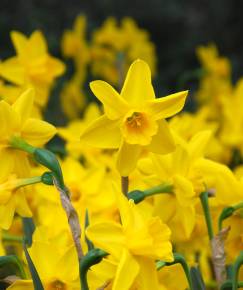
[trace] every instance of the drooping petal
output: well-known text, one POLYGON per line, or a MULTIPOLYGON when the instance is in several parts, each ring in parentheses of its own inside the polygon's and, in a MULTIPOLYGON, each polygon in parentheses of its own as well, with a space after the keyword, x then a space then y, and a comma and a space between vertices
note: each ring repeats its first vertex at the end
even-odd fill
POLYGON ((24 191, 23 187, 21 190, 20 188, 16 194, 16 211, 20 216, 25 217, 31 217, 32 215, 32 213, 27 202, 26 197, 24 191))
POLYGON ((142 147, 139 145, 129 144, 124 141, 123 141, 121 146, 118 152, 117 159, 117 168, 121 175, 122 176, 129 176, 129 175, 135 168, 138 160, 140 156, 142 151, 142 147))
POLYGON ((148 144, 148 150, 154 153, 161 154, 166 154, 171 152, 175 150, 175 145, 173 137, 171 133, 168 125, 166 121, 165 120, 161 120, 159 121, 158 122, 158 131, 156 135, 152 137, 152 140, 149 146, 148 144))
POLYGON ((21 121, 22 125, 30 116, 32 111, 34 100, 35 93, 34 89, 30 88, 31 89, 28 89, 22 93, 12 106, 13 109, 19 114, 21 121))
POLYGON ((10 290, 34 290, 34 288, 32 280, 17 280, 6 289, 10 290))
POLYGON ((170 95, 166 97, 158 98, 154 100, 150 101, 147 102, 147 107, 148 111, 156 120, 170 117, 181 111, 185 103, 186 98, 188 93, 188 91, 184 91, 170 95))
POLYGON ((104 81, 98 80, 99 81, 94 81, 90 83, 90 87, 92 91, 95 95, 102 103, 103 104, 105 113, 109 119, 114 120, 119 118, 124 115, 125 115, 128 110, 128 106, 124 99, 120 96, 114 88, 104 81))
POLYGON ((22 138, 34 146, 40 146, 44 144, 50 140, 56 133, 56 128, 52 125, 44 121, 36 119, 29 118, 24 124, 23 128, 22 129, 22 138))
POLYGON ((101 148, 118 148, 120 144, 121 140, 121 135, 118 121, 114 121, 109 119, 104 115, 92 122, 82 134, 81 137, 81 141, 85 142, 91 146, 101 148))
POLYGON ((94 224, 90 226, 86 229, 86 234, 87 236, 97 247, 102 249, 106 251, 115 257, 119 259, 121 254, 122 249, 124 244, 124 236, 122 228, 122 226, 117 223, 113 222, 99 222, 101 223, 94 224))
POLYGON ((151 100, 155 98, 155 96, 153 88, 151 81, 151 72, 149 67, 147 63, 142 60, 137 60, 132 63, 132 64, 129 69, 121 92, 121 97, 125 99, 128 103, 134 106, 139 107, 147 100, 151 100))
POLYGON ((139 272, 139 265, 137 262, 133 257, 128 251, 124 249, 122 253, 122 255, 119 260, 120 260, 119 264, 117 268, 116 275, 114 280, 112 289, 115 290, 129 290, 134 282, 135 279, 139 272))

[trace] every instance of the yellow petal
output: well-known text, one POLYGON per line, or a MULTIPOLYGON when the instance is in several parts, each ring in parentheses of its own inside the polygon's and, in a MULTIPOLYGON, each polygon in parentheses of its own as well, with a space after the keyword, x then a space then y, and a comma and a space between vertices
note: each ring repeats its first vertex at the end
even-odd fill
POLYGON ((56 133, 56 128, 52 125, 44 121, 36 119, 29 118, 25 123, 22 129, 22 138, 34 146, 40 146, 44 144, 50 140, 56 133))
POLYGON ((0 76, 8 81, 12 82, 17 85, 22 85, 25 83, 26 79, 25 80, 26 75, 25 74, 25 70, 23 66, 19 64, 19 63, 16 57, 12 57, 0 63, 0 76))
POLYGON ((140 156, 142 151, 142 147, 139 145, 129 144, 124 141, 123 142, 118 152, 117 159, 117 168, 121 175, 122 176, 129 176, 130 173, 136 168, 137 162, 140 156))
POLYGON ((178 201, 181 206, 187 206, 192 204, 192 200, 196 195, 196 193, 194 191, 193 185, 188 179, 181 175, 174 175, 173 178, 174 191, 176 195, 176 197, 178 201))
POLYGON ((30 57, 33 58, 37 58, 42 56, 46 54, 47 52, 47 44, 44 36, 42 32, 37 30, 38 31, 33 32, 30 37, 29 40, 28 45, 29 43, 29 49, 30 57))
POLYGON ((139 274, 137 278, 137 282, 138 288, 140 290, 149 290, 147 289, 159 290, 161 289, 159 285, 158 278, 158 273, 156 269, 155 261, 152 259, 142 257, 138 257, 137 260, 139 262, 140 270, 139 274))
POLYGON ((32 280, 18 280, 16 281, 7 288, 9 290, 34 290, 34 288, 32 280))
POLYGON ((149 67, 147 63, 142 60, 137 60, 133 62, 128 71, 121 93, 122 98, 124 98, 128 103, 136 106, 140 106, 145 100, 151 100, 155 98, 153 87, 151 83, 151 72, 149 67))
POLYGON ((32 213, 30 209, 25 196, 25 195, 23 187, 21 190, 20 188, 16 194, 16 211, 20 216, 25 217, 31 217, 32 215, 32 213))
POLYGON ((7 230, 9 229, 12 223, 15 211, 15 199, 12 197, 6 204, 2 205, 0 205, 0 228, 7 230))
POLYGON ((206 147, 208 144, 212 135, 212 133, 210 130, 206 130, 201 132, 200 132, 193 136, 189 143, 189 147, 188 150, 191 157, 192 158, 198 158, 203 157, 204 153, 205 153, 206 147))
POLYGON ((79 276, 79 270, 78 263, 78 259, 76 250, 74 246, 71 246, 60 258, 58 261, 56 268, 57 269, 52 269, 58 271, 59 271, 60 275, 58 276, 60 277, 62 281, 72 281, 76 280, 79 276), (72 269, 71 271, 69 270, 72 269))
POLYGON ((18 132, 20 128, 20 118, 19 116, 8 103, 4 101, 0 101, 0 113, 1 127, 0 132, 1 130, 1 138, 7 138, 17 131, 18 132))
POLYGON ((31 89, 28 89, 22 93, 12 106, 12 107, 19 115, 21 119, 22 125, 24 121, 25 121, 30 117, 32 110, 34 101, 35 93, 34 89, 30 88, 31 89))
POLYGON ((102 249, 106 251, 115 257, 119 259, 121 254, 122 249, 124 242, 124 236, 122 228, 123 227, 119 224, 114 222, 99 222, 101 223, 94 224, 90 226, 86 229, 86 234, 87 236, 97 247, 102 249))
POLYGON ((100 148, 118 148, 120 144, 121 140, 121 135, 118 121, 114 121, 109 119, 104 115, 92 122, 82 134, 81 137, 81 141, 82 141, 92 146, 100 148))
POLYGON ((181 111, 184 106, 186 98, 188 91, 181 91, 183 92, 176 93, 162 98, 158 98, 154 100, 150 101, 147 102, 148 110, 153 117, 158 120, 158 119, 167 118, 172 116, 181 111))
POLYGON ((112 289, 115 290, 129 290, 134 282, 135 279, 139 272, 139 266, 135 259, 133 257, 127 250, 123 250, 122 256, 120 257, 120 261, 117 270, 112 289))
POLYGON ((28 41, 26 37, 26 36, 21 33, 17 31, 12 31, 10 35, 11 35, 11 39, 13 43, 14 47, 16 51, 16 54, 20 55, 20 56, 25 54, 26 46, 28 41))
POLYGON ((105 113, 109 119, 113 120, 117 119, 126 114, 128 107, 124 99, 120 97, 120 96, 112 86, 111 86, 107 83, 103 81, 97 80, 99 81, 94 81, 90 83, 90 87, 92 91, 95 95, 102 103, 103 104, 105 113))
POLYGON ((183 234, 186 239, 189 239, 193 230, 195 226, 196 220, 195 208, 192 206, 188 206, 190 207, 178 207, 177 210, 177 214, 176 218, 178 227, 181 227, 182 235, 183 237, 183 234))
POLYGON ((154 153, 161 154, 166 154, 171 152, 175 150, 175 145, 174 140, 171 133, 168 125, 166 121, 164 120, 159 120, 161 121, 157 121, 158 125, 158 131, 156 135, 152 137, 152 141, 151 141, 150 145, 147 146, 148 150, 154 153))

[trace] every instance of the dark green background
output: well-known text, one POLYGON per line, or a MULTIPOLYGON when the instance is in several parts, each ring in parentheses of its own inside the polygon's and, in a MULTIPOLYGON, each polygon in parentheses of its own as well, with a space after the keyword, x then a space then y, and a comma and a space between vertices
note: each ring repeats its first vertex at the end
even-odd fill
MULTIPOLYGON (((183 85, 178 86, 179 78, 184 74, 194 70, 199 66, 195 54, 195 46, 215 42, 219 48, 221 53, 229 57, 233 65, 233 75, 234 81, 243 74, 243 36, 242 32, 243 26, 243 0, 213 0, 209 1, 203 0, 156 0, 128 1, 102 0, 76 1, 50 0, 18 0, 14 1, 0 0, 0 57, 4 58, 13 54, 13 49, 10 42, 9 33, 13 28, 29 34, 36 29, 42 29, 47 37, 50 49, 53 54, 60 57, 60 40, 63 30, 70 27, 76 15, 83 13, 88 17, 88 32, 100 25, 107 16, 115 15, 118 19, 127 16, 131 16, 138 22, 139 26, 150 30, 152 41, 156 44, 159 63, 159 73, 155 83, 156 89, 160 96, 179 89, 188 88, 194 91, 197 81, 190 81, 183 85)), ((49 108, 53 107, 52 103, 49 108)))

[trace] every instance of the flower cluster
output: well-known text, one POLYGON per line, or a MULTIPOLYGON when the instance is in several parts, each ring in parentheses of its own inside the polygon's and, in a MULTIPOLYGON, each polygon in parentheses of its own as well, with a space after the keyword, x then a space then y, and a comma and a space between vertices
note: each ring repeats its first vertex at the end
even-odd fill
POLYGON ((63 55, 73 60, 74 72, 70 80, 64 84, 60 97, 64 112, 70 121, 65 126, 56 128, 43 119, 43 113, 56 78, 64 73, 65 67, 64 62, 49 55, 44 35, 39 31, 34 32, 29 38, 18 32, 12 32, 11 36, 17 55, 0 63, 0 133, 0 235, 0 288, 11 290, 94 290, 98 289, 127 290, 181 290, 226 289, 235 290, 243 285, 243 272, 239 271, 243 260, 243 134, 243 82, 241 78, 235 85, 231 80, 231 65, 228 59, 220 56, 215 45, 199 47, 197 53, 201 67, 196 74, 199 79, 198 91, 194 92, 183 90, 162 96, 153 88, 153 78, 156 73, 156 63, 155 50, 147 32, 140 29, 132 19, 122 19, 120 25, 111 17, 101 27, 95 31, 88 42, 86 35, 86 20, 84 16, 78 16, 72 29, 65 31, 61 43, 63 55), (194 113, 183 111, 187 98, 193 97, 198 105, 194 113), (58 143, 59 149, 47 143, 56 133, 64 142, 64 146, 58 143), (90 82, 88 93, 83 93, 87 79, 95 76, 103 79, 90 82), (90 101, 86 94, 92 95, 94 101, 90 101))

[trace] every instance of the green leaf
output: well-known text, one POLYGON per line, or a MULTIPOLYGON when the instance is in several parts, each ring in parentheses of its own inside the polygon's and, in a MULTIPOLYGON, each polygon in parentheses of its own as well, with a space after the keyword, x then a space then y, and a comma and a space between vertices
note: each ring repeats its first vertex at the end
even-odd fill
MULTIPOLYGON (((94 246, 92 242, 87 238, 86 233, 85 235, 85 240, 87 244, 88 248, 88 251, 92 250, 93 248, 94 250, 94 246)), ((85 216, 85 230, 89 225, 89 218, 88 209, 86 209, 85 216)))
POLYGON ((200 272, 198 268, 196 267, 191 267, 190 271, 191 275, 192 283, 192 289, 195 290, 205 290, 206 288, 200 272))
POLYGON ((32 244, 32 236, 35 230, 35 225, 32 218, 22 218, 23 227, 24 233, 25 239, 24 237, 25 245, 26 243, 27 247, 30 247, 32 244))
POLYGON ((23 279, 26 278, 26 275, 22 264, 18 257, 14 255, 9 255, 5 256, 0 256, 0 278, 4 278, 8 276, 15 275, 23 279))
MULTIPOLYGON (((44 288, 38 273, 30 256, 27 248, 25 244, 23 245, 24 251, 28 265, 31 275, 34 287, 34 290, 44 290, 44 288)), ((48 264, 48 261, 47 262, 48 264)))

